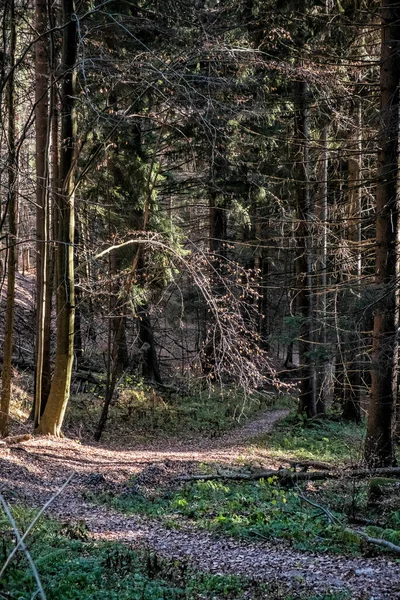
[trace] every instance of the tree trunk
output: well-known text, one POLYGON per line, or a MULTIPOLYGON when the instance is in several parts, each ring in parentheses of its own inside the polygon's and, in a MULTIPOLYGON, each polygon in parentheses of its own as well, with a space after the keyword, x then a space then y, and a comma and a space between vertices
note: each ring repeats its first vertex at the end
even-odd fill
POLYGON ((75 0, 63 0, 63 18, 65 25, 63 36, 63 52, 62 63, 63 79, 61 95, 61 138, 62 142, 60 166, 60 194, 58 198, 58 207, 56 215, 57 244, 56 253, 56 289, 57 311, 57 345, 53 379, 47 405, 38 428, 41 433, 61 435, 61 429, 69 396, 73 361, 75 300, 74 293, 74 195, 73 191, 74 155, 76 135, 75 100, 75 82, 76 78, 75 67, 77 48, 77 21, 73 18, 75 11, 75 0))
POLYGON ((8 253, 7 291, 5 329, 3 352, 2 383, 0 406, 0 434, 5 438, 9 432, 9 409, 11 393, 12 365, 14 322, 15 286, 17 251, 16 241, 17 231, 17 197, 18 173, 17 156, 15 140, 16 136, 15 126, 16 122, 15 115, 15 92, 14 88, 15 80, 14 73, 16 38, 15 7, 14 0, 10 0, 9 7, 10 35, 9 57, 11 70, 9 77, 6 96, 8 116, 8 190, 7 207, 9 222, 8 253))
MULTIPOLYGON (((355 131, 353 144, 351 149, 353 153, 349 160, 348 175, 348 239, 352 253, 355 258, 355 267, 354 271, 355 281, 355 291, 360 293, 361 273, 361 186, 361 106, 360 101, 356 100, 355 131)), ((360 404, 361 384, 361 367, 360 363, 361 345, 360 341, 361 332, 358 322, 353 330, 349 332, 348 349, 346 356, 346 369, 343 410, 343 419, 357 423, 361 422, 361 408, 360 404)))
POLYGON ((320 255, 321 271, 320 278, 319 313, 320 329, 321 333, 320 342, 322 350, 322 356, 319 360, 319 370, 318 393, 316 401, 316 409, 318 414, 325 414, 330 392, 329 378, 330 366, 328 360, 327 335, 327 215, 328 193, 328 144, 327 139, 329 127, 325 126, 322 131, 321 137, 322 153, 320 177, 321 179, 320 189, 319 216, 321 232, 320 237, 320 255))
POLYGON ((209 204, 209 248, 211 253, 220 253, 222 249, 222 245, 226 235, 225 230, 226 227, 225 222, 225 212, 223 208, 217 204, 217 193, 213 191, 210 193, 209 204))
MULTIPOLYGON (((49 160, 51 169, 49 182, 50 192, 48 216, 47 223, 48 229, 47 238, 56 239, 55 223, 56 219, 54 213, 56 209, 57 199, 60 192, 59 170, 60 166, 59 137, 59 92, 57 78, 59 56, 56 37, 53 32, 50 37, 50 63, 51 67, 50 114, 51 131, 49 160)), ((53 244, 48 244, 47 257, 47 277, 43 353, 41 406, 41 415, 43 414, 50 393, 52 369, 51 358, 51 317, 53 298, 55 267, 55 252, 53 244)), ((49 10, 49 24, 52 29, 57 25, 57 13, 54 8, 49 10)))
POLYGON ((48 174, 49 122, 48 95, 49 81, 48 47, 47 38, 44 34, 48 28, 47 0, 35 0, 35 22, 37 34, 40 36, 35 45, 35 120, 36 142, 36 293, 37 304, 36 309, 36 353, 34 413, 35 427, 39 423, 42 411, 43 364, 44 360, 47 295, 48 257, 48 191, 48 174))
POLYGON ((375 303, 373 334, 373 348, 371 378, 371 394, 368 417, 365 453, 365 459, 370 466, 387 466, 395 463, 394 439, 397 379, 397 344, 396 335, 398 324, 395 301, 396 275, 396 251, 398 208, 397 193, 398 171, 399 92, 400 70, 399 52, 400 48, 400 8, 398 0, 382 0, 381 58, 380 69, 380 127, 377 174, 376 209, 376 273, 375 277, 377 298, 382 298, 375 303))
POLYGON ((139 330, 138 335, 141 355, 142 375, 146 380, 158 383, 162 383, 153 332, 148 305, 142 305, 138 307, 137 314, 139 318, 139 330))
POLYGON ((299 144, 297 164, 298 181, 297 200, 297 256, 296 260, 298 279, 297 308, 300 320, 299 356, 301 371, 299 402, 299 412, 311 417, 316 414, 315 386, 315 370, 311 355, 313 348, 312 343, 313 339, 313 303, 310 246, 310 208, 309 155, 309 131, 307 102, 308 88, 306 82, 300 82, 298 86, 298 96, 299 106, 296 119, 296 135, 299 144))

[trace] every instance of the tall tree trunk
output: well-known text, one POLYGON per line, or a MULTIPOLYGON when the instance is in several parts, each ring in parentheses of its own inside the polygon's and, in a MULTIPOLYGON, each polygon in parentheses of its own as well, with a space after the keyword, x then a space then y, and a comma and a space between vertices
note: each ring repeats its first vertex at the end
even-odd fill
POLYGON ((399 96, 400 68, 400 6, 398 0, 382 0, 382 13, 380 79, 380 125, 376 201, 376 294, 381 300, 376 302, 374 316, 371 396, 369 406, 365 452, 365 459, 370 466, 383 466, 395 464, 394 440, 397 380, 397 345, 396 334, 398 327, 398 321, 396 309, 396 253, 398 206, 397 194, 398 174, 399 96))
POLYGON ((75 66, 77 51, 77 22, 74 18, 75 8, 75 0, 63 0, 63 19, 64 23, 62 67, 63 79, 61 97, 61 137, 62 143, 60 163, 60 192, 56 217, 57 242, 56 255, 56 289, 57 311, 57 345, 53 379, 47 404, 38 428, 39 432, 56 435, 60 435, 66 408, 69 398, 73 359, 75 302, 74 285, 74 196, 73 191, 74 157, 76 134, 75 101, 75 66))
MULTIPOLYGON (((354 271, 356 292, 360 291, 361 275, 361 162, 361 102, 356 99, 355 118, 355 132, 351 149, 353 155, 349 157, 348 178, 348 239, 352 253, 355 258, 355 267, 354 271)), ((361 422, 361 407, 360 403, 361 385, 361 367, 360 363, 361 343, 360 337, 361 333, 359 324, 349 333, 348 348, 346 355, 346 367, 343 412, 343 419, 357 423, 361 422)))
POLYGON ((15 83, 14 73, 16 40, 15 5, 14 0, 9 0, 10 43, 9 48, 10 70, 6 96, 8 116, 8 188, 7 208, 9 221, 7 290, 5 334, 3 350, 2 385, 0 404, 0 434, 5 438, 9 432, 9 409, 11 393, 12 364, 15 294, 15 286, 17 251, 16 241, 17 231, 17 200, 18 170, 16 146, 15 91, 14 87, 15 83))
POLYGON ((35 45, 35 104, 36 158, 36 294, 37 303, 36 312, 36 353, 34 413, 35 427, 39 423, 42 412, 42 401, 43 365, 45 349, 46 308, 47 302, 48 250, 48 181, 49 116, 48 103, 49 75, 49 51, 47 37, 44 35, 48 27, 47 0, 35 0, 35 22, 37 34, 40 36, 35 45))
POLYGON ((297 217, 298 221, 297 236, 297 253, 298 291, 296 301, 300 319, 299 356, 301 371, 299 402, 299 412, 311 417, 316 414, 315 384, 315 369, 311 355, 313 348, 312 344, 313 338, 313 302, 311 264, 310 215, 311 206, 310 202, 309 159, 309 120, 307 104, 308 87, 306 82, 300 82, 297 89, 298 93, 299 105, 296 118, 296 136, 298 141, 297 176, 297 217))
POLYGON ((327 336, 327 233, 327 216, 328 194, 328 128, 326 125, 322 131, 321 136, 322 156, 320 174, 321 181, 320 188, 319 217, 321 230, 320 239, 320 255, 321 271, 320 278, 319 311, 320 329, 321 333, 320 342, 322 349, 322 359, 319 360, 319 370, 318 393, 316 401, 316 409, 318 414, 325 414, 330 391, 329 380, 330 365, 328 361, 327 336))
MULTIPOLYGON (((48 200, 47 239, 56 239, 55 222, 54 213, 60 191, 59 171, 60 165, 60 157, 59 146, 60 142, 59 129, 59 104, 58 69, 59 55, 56 36, 53 32, 50 36, 50 54, 49 58, 51 83, 50 96, 50 108, 49 112, 50 124, 49 163, 50 163, 49 194, 48 200)), ((43 352, 41 406, 41 415, 43 414, 50 393, 52 369, 51 358, 51 341, 52 321, 51 316, 53 299, 55 268, 55 253, 53 244, 48 244, 47 255, 46 295, 43 352)), ((58 21, 58 10, 54 5, 49 10, 49 22, 50 28, 55 28, 58 21)))

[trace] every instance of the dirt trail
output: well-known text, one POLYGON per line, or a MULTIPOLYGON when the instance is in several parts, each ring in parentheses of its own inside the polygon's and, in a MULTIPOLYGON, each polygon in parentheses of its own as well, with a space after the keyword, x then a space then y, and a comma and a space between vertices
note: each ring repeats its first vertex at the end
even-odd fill
POLYGON ((363 600, 400 600, 400 563, 389 557, 365 559, 297 552, 284 542, 256 541, 252 543, 236 541, 226 537, 216 537, 193 529, 169 530, 156 521, 138 517, 129 518, 108 509, 91 505, 83 499, 82 492, 89 488, 94 474, 103 474, 106 479, 116 485, 122 484, 129 476, 157 463, 167 470, 168 475, 184 471, 191 464, 201 462, 231 463, 239 457, 257 459, 263 467, 276 467, 277 464, 261 453, 255 455, 247 441, 253 437, 267 431, 288 412, 283 410, 265 413, 251 422, 216 439, 186 442, 160 440, 156 446, 133 446, 129 449, 110 449, 101 444, 88 445, 65 439, 36 438, 8 450, 0 449, 0 485, 16 494, 18 500, 33 506, 40 506, 53 494, 72 471, 76 472, 74 481, 53 504, 49 513, 65 521, 85 520, 91 535, 96 539, 117 541, 148 547, 167 557, 189 561, 199 569, 219 573, 242 574, 257 580, 281 586, 295 594, 350 590, 351 598, 363 600))

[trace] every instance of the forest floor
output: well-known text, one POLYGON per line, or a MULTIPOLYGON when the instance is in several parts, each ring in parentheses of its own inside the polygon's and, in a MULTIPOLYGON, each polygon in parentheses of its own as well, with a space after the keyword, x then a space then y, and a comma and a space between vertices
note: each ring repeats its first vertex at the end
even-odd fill
MULTIPOLYGON (((73 480, 53 502, 46 513, 70 525, 74 523, 83 528, 90 539, 112 541, 150 549, 162 557, 187 561, 198 570, 210 573, 243 575, 255 582, 266 583, 272 588, 285 591, 281 598, 338 598, 345 590, 348 594, 342 597, 369 600, 388 599, 400 599, 400 564, 388 554, 367 558, 296 550, 285 540, 238 540, 225 535, 213 535, 183 521, 178 527, 171 527, 159 520, 140 515, 129 516, 109 507, 99 505, 90 501, 90 495, 103 489, 124 492, 135 474, 145 490, 155 490, 174 485, 174 479, 181 474, 199 473, 199 469, 221 469, 249 465, 267 469, 287 466, 284 459, 274 457, 265 446, 255 444, 254 439, 270 430, 274 424, 286 416, 288 410, 270 410, 262 413, 246 424, 216 438, 194 435, 191 440, 165 439, 118 448, 118 444, 92 443, 46 437, 35 437, 24 442, 9 446, 0 446, 0 489, 10 501, 37 508, 43 505, 60 487, 73 472, 73 480)), ((279 597, 266 595, 265 599, 279 597)))

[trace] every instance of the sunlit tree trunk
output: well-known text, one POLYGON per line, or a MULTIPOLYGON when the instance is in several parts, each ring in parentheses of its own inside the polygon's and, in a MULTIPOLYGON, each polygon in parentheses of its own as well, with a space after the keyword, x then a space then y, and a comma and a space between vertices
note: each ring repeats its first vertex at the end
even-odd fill
POLYGON ((6 95, 6 100, 8 116, 8 185, 7 210, 9 223, 7 273, 7 291, 5 329, 3 352, 2 385, 0 404, 0 433, 4 438, 9 432, 9 411, 11 392, 14 321, 15 287, 17 252, 16 240, 17 232, 18 166, 17 162, 16 141, 15 89, 15 77, 14 73, 16 40, 15 5, 14 0, 10 0, 8 17, 10 26, 9 59, 10 69, 6 95))
POLYGON ((36 361, 34 411, 35 426, 39 423, 42 410, 42 398, 43 366, 46 340, 45 335, 47 295, 48 257, 48 192, 48 177, 49 119, 48 101, 49 77, 49 51, 47 38, 44 34, 48 28, 47 0, 35 0, 35 19, 36 31, 40 36, 35 45, 35 120, 36 142, 36 293, 37 302, 36 317, 36 361))
POLYGON ((395 303, 396 273, 396 253, 398 206, 397 190, 398 180, 399 91, 400 73, 400 6, 398 0, 383 0, 381 7, 382 26, 381 33, 380 88, 380 125, 376 201, 376 297, 373 331, 373 343, 371 396, 369 405, 365 453, 366 462, 372 466, 382 466, 395 464, 394 436, 397 380, 397 336, 398 322, 395 303))
POLYGON ((62 64, 63 80, 61 94, 61 145, 60 168, 60 193, 58 199, 58 207, 55 213, 57 237, 56 262, 57 344, 53 379, 47 404, 38 428, 39 432, 60 435, 65 412, 69 397, 73 361, 75 300, 74 287, 74 196, 73 192, 74 182, 74 155, 76 135, 75 100, 75 66, 77 51, 77 22, 74 18, 75 10, 74 0, 63 0, 63 19, 66 24, 63 35, 63 49, 62 64))
MULTIPOLYGON (((59 97, 58 72, 59 54, 56 36, 53 32, 50 36, 50 82, 51 86, 50 95, 50 108, 49 112, 50 124, 50 139, 49 156, 50 170, 48 204, 47 238, 56 239, 54 213, 60 188, 59 175, 60 160, 59 109, 59 97)), ((55 265, 55 258, 54 245, 49 243, 47 250, 47 270, 44 337, 41 401, 42 405, 41 414, 43 414, 47 402, 51 387, 52 364, 51 357, 51 341, 52 321, 51 316, 53 300, 55 265)), ((55 28, 58 22, 59 14, 57 1, 49 11, 49 28, 55 28)))
POLYGON ((149 306, 146 304, 138 307, 137 314, 139 319, 138 332, 140 346, 142 354, 141 358, 142 366, 142 374, 145 380, 149 381, 153 381, 157 383, 162 383, 157 354, 153 330, 149 309, 149 306))

